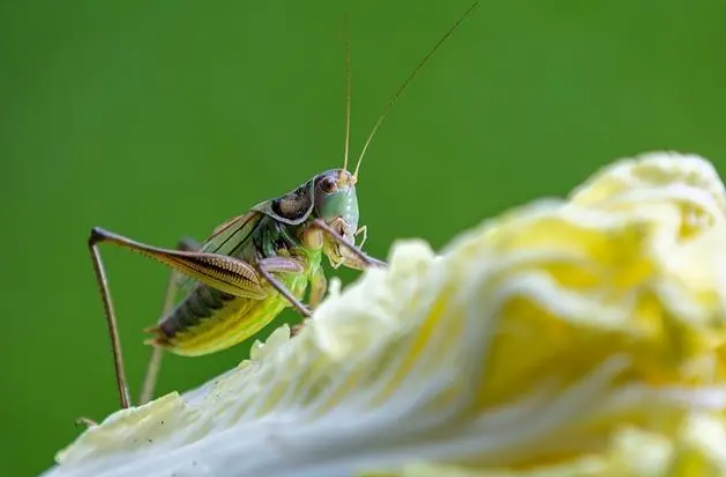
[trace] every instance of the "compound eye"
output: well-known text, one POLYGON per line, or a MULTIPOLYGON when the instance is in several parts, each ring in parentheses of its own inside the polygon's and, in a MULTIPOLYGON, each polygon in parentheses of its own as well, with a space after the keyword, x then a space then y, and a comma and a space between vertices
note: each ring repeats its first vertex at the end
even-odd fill
POLYGON ((332 177, 327 176, 321 179, 320 183, 320 187, 323 192, 327 193, 331 193, 337 191, 337 181, 332 177))

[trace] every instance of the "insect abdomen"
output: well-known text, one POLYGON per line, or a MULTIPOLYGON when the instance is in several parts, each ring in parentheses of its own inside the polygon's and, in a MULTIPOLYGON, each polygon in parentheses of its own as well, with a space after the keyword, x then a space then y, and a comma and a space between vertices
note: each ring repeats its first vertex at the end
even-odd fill
MULTIPOLYGON (((179 305, 176 310, 149 331, 157 335, 149 343, 161 347, 175 354, 189 356, 205 355, 226 349, 245 340, 258 332, 277 316, 288 304, 287 300, 277 293, 271 292, 267 298, 255 299, 235 297, 200 284, 190 296, 179 305), (221 307, 215 308, 221 303, 221 307)), ((306 274, 298 274, 282 279, 293 294, 301 298, 309 282, 306 274)))
POLYGON ((190 328, 198 325, 204 320, 210 318, 230 301, 234 300, 234 296, 204 285, 199 285, 195 289, 170 315, 162 320, 159 324, 160 331, 168 338, 172 338, 178 333, 190 328))
MULTIPOLYGON (((266 282, 264 286, 268 296, 261 298, 236 297, 200 283, 179 306, 150 331, 157 336, 149 343, 179 355, 196 356, 213 353, 230 347, 254 335, 271 322, 285 307, 290 306, 289 302, 266 282)), ((286 226, 264 216, 254 232, 245 239, 246 246, 240 246, 226 252, 249 263, 253 256, 272 257, 283 253, 290 254, 294 248, 300 252, 299 245, 286 226)), ((309 278, 319 266, 321 257, 320 251, 295 254, 304 264, 304 272, 280 273, 275 276, 295 297, 301 300, 307 287, 309 278)))

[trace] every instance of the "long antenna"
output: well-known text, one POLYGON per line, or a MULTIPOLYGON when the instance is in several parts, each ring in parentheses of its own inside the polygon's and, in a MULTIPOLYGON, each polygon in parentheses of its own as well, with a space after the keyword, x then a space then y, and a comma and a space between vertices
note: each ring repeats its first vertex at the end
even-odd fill
POLYGON ((350 55, 350 37, 348 25, 348 15, 346 11, 344 18, 345 51, 345 90, 346 112, 346 128, 345 135, 344 158, 344 162, 343 169, 347 171, 349 159, 350 141, 351 117, 351 78, 350 55))
POLYGON ((468 8, 459 18, 456 22, 443 36, 422 60, 418 64, 408 77, 399 88, 389 101, 380 117, 378 119, 370 133, 359 156, 355 170, 353 174, 354 179, 357 179, 362 160, 377 130, 389 112, 396 101, 401 95, 411 81, 418 72, 428 61, 431 57, 444 42, 457 28, 466 17, 469 16, 478 5, 478 0, 468 8))

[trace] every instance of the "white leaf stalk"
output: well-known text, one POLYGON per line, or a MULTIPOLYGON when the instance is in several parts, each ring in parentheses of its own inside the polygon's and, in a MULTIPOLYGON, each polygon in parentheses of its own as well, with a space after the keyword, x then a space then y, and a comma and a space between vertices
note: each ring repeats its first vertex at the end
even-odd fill
POLYGON ((239 477, 450 476, 606 476, 725 475, 726 466, 724 338, 726 334, 726 192, 712 165, 700 157, 666 153, 654 153, 619 162, 598 172, 565 200, 542 201, 510 211, 462 235, 437 256, 423 241, 404 241, 393 246, 388 270, 370 270, 342 293, 335 289, 296 338, 290 340, 288 327, 277 329, 264 345, 256 344, 250 360, 204 386, 186 394, 171 393, 143 406, 120 411, 88 430, 60 454, 46 477, 132 477, 234 476, 239 477))

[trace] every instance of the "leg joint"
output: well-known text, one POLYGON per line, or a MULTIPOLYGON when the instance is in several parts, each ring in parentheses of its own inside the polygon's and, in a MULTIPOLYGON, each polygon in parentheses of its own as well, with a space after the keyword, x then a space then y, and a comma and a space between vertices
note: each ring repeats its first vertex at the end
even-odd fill
POLYGON ((96 226, 91 229, 88 240, 88 245, 92 247, 98 243, 101 242, 107 238, 108 234, 105 230, 96 226))

